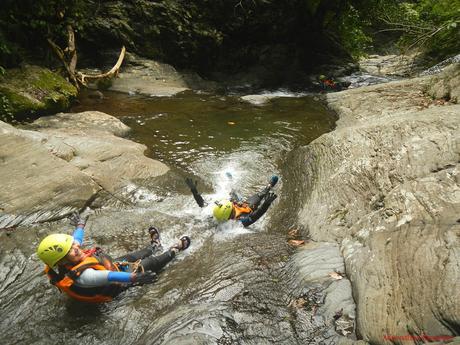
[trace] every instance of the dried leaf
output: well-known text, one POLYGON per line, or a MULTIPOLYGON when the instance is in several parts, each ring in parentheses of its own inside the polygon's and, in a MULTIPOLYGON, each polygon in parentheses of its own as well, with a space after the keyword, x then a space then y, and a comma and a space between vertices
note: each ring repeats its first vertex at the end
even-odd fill
POLYGON ((303 240, 289 240, 288 243, 292 246, 301 246, 305 244, 305 241, 303 240))
POLYGON ((330 272, 332 273, 327 274, 331 277, 337 280, 343 279, 343 276, 336 272, 330 272))
POLYGON ((292 300, 289 304, 289 305, 287 306, 296 308, 298 309, 303 307, 307 304, 307 300, 304 300, 306 299, 300 297, 300 298, 292 300))

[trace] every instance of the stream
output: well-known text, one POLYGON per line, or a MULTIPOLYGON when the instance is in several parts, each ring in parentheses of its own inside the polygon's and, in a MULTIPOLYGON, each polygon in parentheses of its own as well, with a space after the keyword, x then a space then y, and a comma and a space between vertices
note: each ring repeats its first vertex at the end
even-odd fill
MULTIPOLYGON (((156 179, 131 183, 117 198, 110 195, 95 200, 88 210, 91 214, 86 229, 85 245, 100 245, 114 257, 148 244, 147 227, 155 224, 160 230, 164 249, 171 246, 180 235, 187 234, 192 238, 192 245, 167 267, 154 285, 134 287, 105 305, 90 306, 69 300, 49 284, 35 253, 39 241, 49 233, 60 232, 71 233, 73 229, 66 220, 34 225, 1 232, 0 304, 2 308, 1 330, 4 344, 285 344, 326 343, 331 336, 329 325, 319 317, 306 321, 289 305, 302 289, 292 278, 292 268, 289 262, 296 250, 287 244, 287 234, 292 226, 296 209, 290 209, 296 190, 295 174, 287 158, 291 151, 332 130, 336 119, 323 105, 311 96, 280 90, 265 103, 243 101, 239 95, 218 95, 184 92, 173 97, 145 97, 105 91, 103 100, 84 93, 71 111, 98 110, 115 116, 131 128, 129 139, 147 145, 146 155, 163 162, 172 169, 166 174, 156 179), (217 226, 210 216, 214 200, 226 198, 231 189, 246 197, 264 187, 274 173, 281 178, 275 190, 279 197, 259 221, 246 229, 234 221, 217 226), (198 189, 209 203, 203 210, 198 207, 184 182, 184 177, 192 177, 198 181, 198 189)), ((322 302, 321 291, 312 290, 305 297, 310 310, 322 302)))

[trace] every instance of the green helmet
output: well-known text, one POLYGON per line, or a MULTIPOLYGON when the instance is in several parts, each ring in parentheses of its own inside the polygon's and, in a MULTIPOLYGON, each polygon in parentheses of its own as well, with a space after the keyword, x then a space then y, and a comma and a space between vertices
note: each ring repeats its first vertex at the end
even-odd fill
POLYGON ((43 239, 39 245, 37 249, 37 254, 40 259, 51 268, 55 266, 58 261, 65 257, 71 248, 74 240, 72 236, 65 234, 51 234, 43 239))
POLYGON ((321 80, 325 80, 328 78, 324 75, 320 75, 319 78, 319 80, 323 81, 321 80))
POLYGON ((227 200, 223 200, 219 202, 216 202, 216 205, 213 210, 213 214, 217 221, 222 222, 226 221, 230 218, 233 208, 233 203, 227 200))

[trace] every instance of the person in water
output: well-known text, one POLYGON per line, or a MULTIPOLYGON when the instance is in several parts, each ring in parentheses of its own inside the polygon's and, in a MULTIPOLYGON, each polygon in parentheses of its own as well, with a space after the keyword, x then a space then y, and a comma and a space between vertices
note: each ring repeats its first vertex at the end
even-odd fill
POLYGON ((336 81, 332 78, 329 78, 324 75, 320 75, 318 78, 320 88, 324 91, 340 91, 345 89, 349 87, 351 83, 349 82, 341 81, 343 82, 336 81))
MULTIPOLYGON (((272 176, 267 186, 259 192, 244 200, 242 200, 233 190, 230 194, 230 199, 226 200, 216 201, 213 210, 213 217, 219 222, 224 222, 228 220, 237 220, 241 222, 244 227, 251 225, 265 214, 271 204, 278 196, 270 190, 278 183, 278 176, 272 176)), ((190 177, 184 180, 189 187, 199 207, 203 207, 207 205, 197 189, 197 181, 193 181, 190 177)))
POLYGON ((72 236, 65 234, 51 234, 44 238, 39 245, 37 251, 38 257, 46 264, 45 271, 52 285, 56 286, 60 291, 79 301, 97 303, 108 302, 120 293, 131 286, 151 283, 155 280, 156 274, 172 260, 177 253, 188 248, 191 242, 189 236, 184 236, 168 250, 157 256, 152 255, 161 247, 159 231, 154 226, 148 229, 152 243, 144 249, 124 255, 114 260, 97 247, 89 249, 81 249, 83 241, 85 222, 78 214, 74 214, 72 221, 76 228, 72 236))

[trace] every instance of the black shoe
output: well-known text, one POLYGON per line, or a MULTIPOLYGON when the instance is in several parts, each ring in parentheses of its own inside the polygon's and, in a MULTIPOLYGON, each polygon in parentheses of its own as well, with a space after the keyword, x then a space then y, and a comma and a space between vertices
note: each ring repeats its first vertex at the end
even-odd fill
POLYGON ((180 242, 179 242, 171 247, 170 250, 172 250, 176 253, 180 251, 184 251, 185 250, 190 246, 191 242, 191 241, 190 237, 186 236, 182 236, 180 239, 180 242))
POLYGON ((271 188, 272 186, 272 188, 277 184, 278 180, 278 176, 274 175, 270 178, 269 184, 271 188))
POLYGON ((160 234, 158 229, 156 227, 152 226, 150 226, 148 230, 150 237, 152 246, 161 246, 160 234))

